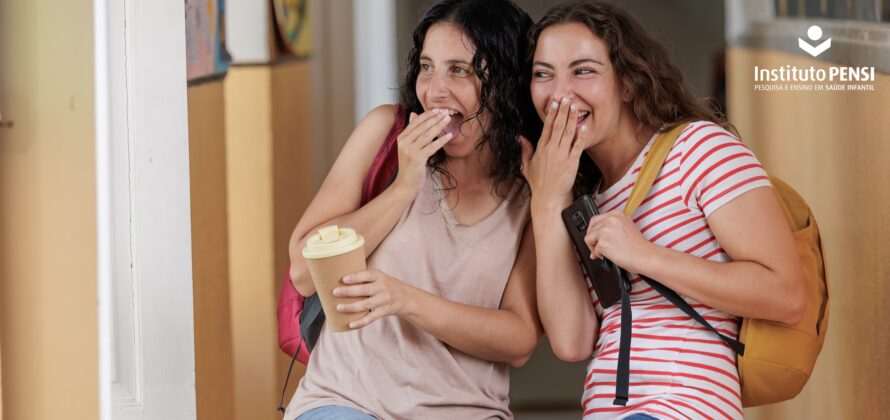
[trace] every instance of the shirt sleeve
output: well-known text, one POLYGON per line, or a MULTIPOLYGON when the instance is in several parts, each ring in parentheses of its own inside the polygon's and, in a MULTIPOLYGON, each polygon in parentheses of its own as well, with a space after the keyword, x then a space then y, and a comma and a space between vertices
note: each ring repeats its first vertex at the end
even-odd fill
POLYGON ((720 207, 746 192, 761 187, 772 187, 768 177, 761 164, 747 146, 726 130, 711 122, 698 122, 691 125, 681 134, 678 147, 681 151, 680 171, 681 175, 680 185, 685 205, 689 208, 699 208, 707 218, 720 207))

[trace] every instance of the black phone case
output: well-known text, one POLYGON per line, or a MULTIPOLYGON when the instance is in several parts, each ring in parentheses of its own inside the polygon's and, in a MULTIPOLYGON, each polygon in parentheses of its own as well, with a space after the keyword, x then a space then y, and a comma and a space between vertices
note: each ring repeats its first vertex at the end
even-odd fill
POLYGON ((620 291, 619 284, 620 274, 619 269, 607 259, 591 260, 589 249, 584 240, 589 222, 593 216, 599 214, 591 197, 585 193, 570 206, 562 211, 561 215, 566 228, 570 236, 580 261, 590 280, 603 308, 609 307, 620 299, 620 291))

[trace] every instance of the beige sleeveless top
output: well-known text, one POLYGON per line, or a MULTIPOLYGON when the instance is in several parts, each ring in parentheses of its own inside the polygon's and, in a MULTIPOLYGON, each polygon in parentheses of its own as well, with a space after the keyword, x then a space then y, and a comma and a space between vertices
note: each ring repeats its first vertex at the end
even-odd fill
MULTIPOLYGON (((291 420, 311 409, 331 405, 356 408, 382 419, 513 419, 508 407, 509 370, 506 364, 482 360, 450 347, 433 336, 396 316, 388 316, 356 331, 333 333, 324 329, 310 358, 307 369, 287 409, 284 419, 291 420)), ((428 181, 414 202, 407 208, 394 228, 368 259, 368 265, 413 286, 455 302, 486 308, 498 308, 517 253, 523 230, 530 217, 527 192, 515 184, 507 197, 488 217, 471 226, 458 225, 448 205, 436 175, 428 174, 428 181)))

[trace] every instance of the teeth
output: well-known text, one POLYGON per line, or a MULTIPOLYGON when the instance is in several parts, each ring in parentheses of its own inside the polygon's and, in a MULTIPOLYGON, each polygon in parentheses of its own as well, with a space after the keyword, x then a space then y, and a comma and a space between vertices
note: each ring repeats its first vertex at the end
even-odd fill
POLYGON ((452 116, 459 114, 459 112, 455 110, 451 109, 443 108, 435 108, 434 111, 439 112, 443 112, 447 114, 445 115, 452 116))

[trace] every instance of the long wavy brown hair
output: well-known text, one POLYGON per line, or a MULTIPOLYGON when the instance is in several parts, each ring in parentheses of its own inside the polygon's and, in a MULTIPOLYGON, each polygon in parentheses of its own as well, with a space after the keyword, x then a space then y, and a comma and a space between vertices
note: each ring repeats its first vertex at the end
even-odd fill
MULTIPOLYGON (((713 110, 693 94, 679 69, 672 63, 667 49, 652 37, 632 15, 618 6, 600 1, 572 1, 552 7, 529 31, 529 49, 526 62, 531 63, 539 36, 548 27, 559 24, 576 23, 584 25, 596 36, 604 41, 609 51, 609 58, 622 88, 628 89, 631 95, 630 106, 634 117, 643 125, 659 131, 666 131, 686 121, 706 120, 711 121, 734 133, 735 129, 713 110)), ((574 190, 576 195, 591 193, 601 175, 599 171, 585 154, 582 159, 574 190)))

